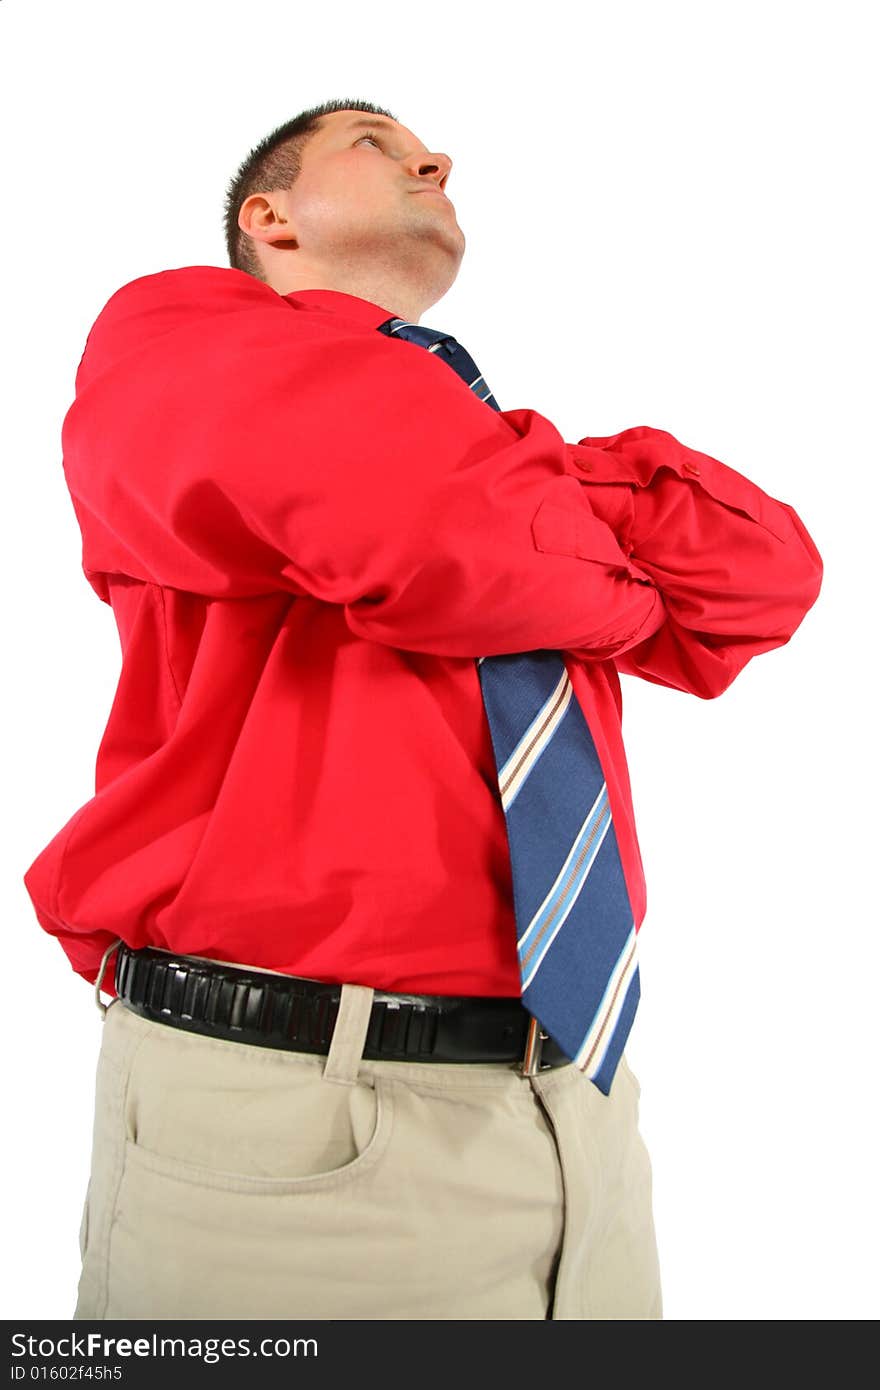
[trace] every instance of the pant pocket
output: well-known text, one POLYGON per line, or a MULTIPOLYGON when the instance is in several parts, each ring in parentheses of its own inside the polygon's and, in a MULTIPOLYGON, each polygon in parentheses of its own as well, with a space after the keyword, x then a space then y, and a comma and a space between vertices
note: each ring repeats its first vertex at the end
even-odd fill
POLYGON ((363 1124, 351 1127, 355 1155, 302 1167, 294 1153, 285 1164, 283 1176, 260 1176, 263 1165, 255 1148, 251 1171, 188 1162, 126 1138, 124 1167, 114 1209, 109 1248, 107 1318, 260 1318, 291 1319, 326 1316, 321 1289, 346 1289, 346 1281, 367 1282, 386 1234, 378 1192, 385 1169, 381 1162, 392 1134, 393 1104, 391 1089, 378 1077, 375 1087, 351 1088, 319 1082, 331 1112, 343 1102, 363 1109, 363 1124))
POLYGON ((325 1058, 208 1037, 150 1022, 148 1035, 131 1068, 123 1119, 126 1166, 172 1180, 208 1188, 270 1196, 352 1180, 378 1160, 390 1133, 392 1104, 389 1088, 364 1075, 348 1086, 323 1080, 325 1058))
POLYGON ((236 1118, 221 1107, 176 1130, 172 1141, 175 1152, 157 1149, 144 1142, 144 1128, 126 1136, 123 1187, 127 1175, 149 1175, 191 1187, 266 1197, 336 1189, 365 1175, 380 1160, 390 1137, 393 1118, 393 1097, 383 1078, 349 1087, 331 1085, 315 1078, 308 1090, 308 1103, 302 1093, 287 1100, 299 1116, 299 1132, 287 1148, 278 1145, 278 1131, 283 1127, 280 1113, 276 1129, 268 1115, 247 1134, 237 1127, 236 1118), (177 1156, 181 1151, 196 1154, 196 1161, 177 1156))
POLYGON ((635 1090, 638 1097, 641 1097, 641 1084, 638 1078, 631 1068, 627 1060, 625 1053, 622 1053, 618 1065, 618 1069, 628 1080, 635 1090))

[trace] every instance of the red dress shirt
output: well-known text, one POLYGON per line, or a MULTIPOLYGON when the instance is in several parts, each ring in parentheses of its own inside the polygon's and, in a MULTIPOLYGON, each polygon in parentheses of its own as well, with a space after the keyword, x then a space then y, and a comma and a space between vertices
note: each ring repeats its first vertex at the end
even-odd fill
MULTIPOLYGON (((637 927, 645 916, 646 894, 621 731, 620 671, 708 699, 720 695, 753 656, 786 644, 819 594, 823 561, 797 513, 721 462, 645 425, 568 444, 549 420, 531 409, 490 410, 434 353, 374 331, 396 311, 333 289, 281 294, 237 269, 195 265, 140 277, 113 293, 90 330, 62 430, 63 466, 83 540, 83 572, 98 596, 112 607, 123 649, 119 683, 96 760, 95 792, 40 853, 23 878, 41 926, 59 939, 74 971, 93 984, 103 952, 116 939, 299 975, 405 992, 518 996, 520 991, 508 843, 475 657, 545 648, 561 650, 605 772, 623 866, 637 927)), ((112 995, 113 952, 102 985, 112 995)))

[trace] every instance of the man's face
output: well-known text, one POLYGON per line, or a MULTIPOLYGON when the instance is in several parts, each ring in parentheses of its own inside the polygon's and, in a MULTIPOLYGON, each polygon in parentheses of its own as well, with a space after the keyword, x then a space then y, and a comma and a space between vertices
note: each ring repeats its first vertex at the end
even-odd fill
POLYGON ((454 279, 466 242, 457 221, 454 206, 444 192, 453 161, 444 153, 431 152, 410 130, 390 118, 346 109, 327 115, 304 147, 301 172, 290 189, 276 196, 288 220, 271 229, 267 239, 281 246, 291 237, 310 262, 330 264, 362 263, 365 256, 392 256, 403 265, 420 259, 438 271, 438 257, 454 279))

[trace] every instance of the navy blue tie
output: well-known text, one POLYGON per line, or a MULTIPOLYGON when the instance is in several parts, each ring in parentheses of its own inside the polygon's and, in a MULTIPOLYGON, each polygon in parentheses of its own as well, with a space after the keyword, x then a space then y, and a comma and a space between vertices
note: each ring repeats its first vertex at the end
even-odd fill
MULTIPOLYGON (((587 722, 574 693, 560 652, 541 650, 477 658, 482 694, 492 740, 509 845, 523 1003, 533 1017, 532 1040, 550 1035, 565 1053, 607 1096, 637 1009, 640 991, 634 918, 625 883, 604 775, 587 722)), ((500 409, 471 356, 451 335, 394 317, 379 325, 378 331, 413 342, 439 355, 490 408, 500 409)), ((527 1070, 535 1071, 541 1044, 536 1040, 527 1070)))

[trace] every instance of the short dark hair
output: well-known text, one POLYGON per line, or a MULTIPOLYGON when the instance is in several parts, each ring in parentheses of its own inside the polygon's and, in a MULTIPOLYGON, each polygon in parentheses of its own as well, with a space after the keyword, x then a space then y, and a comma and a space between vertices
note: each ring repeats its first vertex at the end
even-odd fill
POLYGON ((243 202, 253 194, 289 188, 300 174, 302 165, 302 152, 307 141, 320 128, 322 117, 340 110, 358 110, 397 119, 389 110, 363 100, 346 98, 331 100, 305 110, 270 133, 253 148, 241 164, 228 186, 225 197, 224 226, 227 255, 231 266, 266 282, 266 274, 257 254, 254 240, 238 226, 238 217, 243 202))

